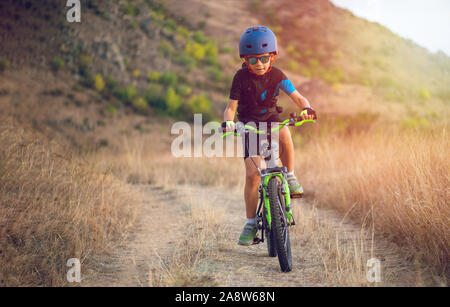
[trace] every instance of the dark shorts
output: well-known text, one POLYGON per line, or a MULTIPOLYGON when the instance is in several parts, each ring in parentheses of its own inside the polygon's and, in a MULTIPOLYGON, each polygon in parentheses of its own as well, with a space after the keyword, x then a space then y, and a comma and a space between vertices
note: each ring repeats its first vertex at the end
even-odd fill
MULTIPOLYGON (((260 154, 260 148, 261 142, 266 140, 267 136, 264 134, 260 134, 250 133, 248 139, 247 137, 246 139, 244 135, 241 136, 242 144, 243 148, 244 160, 247 158, 251 156, 259 156, 260 154)), ((266 121, 267 125, 266 127, 270 127, 271 122, 272 123, 278 123, 282 121, 277 113, 276 115, 272 116, 266 121)), ((257 127, 259 128, 260 123, 256 123, 257 127)), ((248 123, 243 122, 246 124, 248 123)))

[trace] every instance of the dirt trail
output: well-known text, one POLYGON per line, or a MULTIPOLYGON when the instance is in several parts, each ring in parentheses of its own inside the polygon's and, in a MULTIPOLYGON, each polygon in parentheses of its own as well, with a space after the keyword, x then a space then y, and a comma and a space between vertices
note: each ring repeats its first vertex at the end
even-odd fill
MULTIPOLYGON (((138 222, 124 246, 116 247, 111 255, 96 260, 96 271, 83 278, 82 286, 149 286, 160 285, 161 272, 165 270, 185 246, 185 241, 200 237, 204 227, 196 227, 192 214, 192 209, 201 203, 208 203, 210 212, 215 211, 221 224, 214 224, 218 233, 210 233, 211 238, 200 243, 206 248, 212 241, 217 243, 210 251, 193 265, 192 270, 207 278, 210 282, 202 285, 237 286, 319 286, 370 285, 365 279, 366 261, 373 256, 380 258, 382 282, 375 285, 426 285, 432 283, 431 278, 408 260, 395 245, 379 238, 372 239, 369 233, 361 236, 361 226, 348 221, 342 222, 342 216, 332 211, 319 210, 301 200, 295 200, 295 214, 297 224, 291 231, 293 262, 293 272, 281 273, 277 258, 268 258, 266 243, 247 247, 239 246, 236 241, 245 222, 243 196, 224 193, 217 189, 202 187, 181 186, 174 190, 167 191, 157 187, 144 185, 138 187, 145 199, 140 213, 138 222)), ((189 285, 189 281, 182 281, 181 285, 189 285)))

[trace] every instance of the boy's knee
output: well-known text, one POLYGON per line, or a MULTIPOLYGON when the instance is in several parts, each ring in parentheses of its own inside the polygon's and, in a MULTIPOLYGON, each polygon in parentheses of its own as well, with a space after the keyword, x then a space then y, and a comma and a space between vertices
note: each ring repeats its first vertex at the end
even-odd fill
POLYGON ((246 181, 254 184, 257 183, 259 183, 260 179, 260 177, 258 173, 254 174, 255 173, 249 173, 251 174, 246 174, 246 181))

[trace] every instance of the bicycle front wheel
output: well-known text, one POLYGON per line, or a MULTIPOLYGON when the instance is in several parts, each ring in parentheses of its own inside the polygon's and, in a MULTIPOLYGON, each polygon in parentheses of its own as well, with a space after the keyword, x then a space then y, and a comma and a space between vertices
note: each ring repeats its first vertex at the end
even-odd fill
POLYGON ((289 224, 285 212, 285 205, 284 198, 281 192, 281 185, 282 183, 279 177, 272 177, 269 181, 268 185, 271 219, 271 235, 273 236, 273 240, 278 256, 280 267, 283 272, 288 272, 292 270, 292 259, 290 242, 289 231, 289 224))
POLYGON ((277 256, 277 252, 274 240, 275 240, 274 237, 272 229, 269 226, 267 221, 266 216, 267 213, 265 208, 264 207, 263 212, 264 230, 265 232, 267 244, 268 253, 269 257, 275 257, 277 256))

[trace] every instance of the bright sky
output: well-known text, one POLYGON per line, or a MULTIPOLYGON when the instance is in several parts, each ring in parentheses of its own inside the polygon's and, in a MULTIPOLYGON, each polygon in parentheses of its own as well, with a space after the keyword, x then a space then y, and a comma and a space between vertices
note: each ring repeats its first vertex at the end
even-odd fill
POLYGON ((371 21, 375 21, 387 27, 395 33, 403 37, 408 38, 431 51, 436 52, 439 50, 443 51, 450 56, 450 0, 330 0, 337 6, 348 9, 356 15, 371 21))

